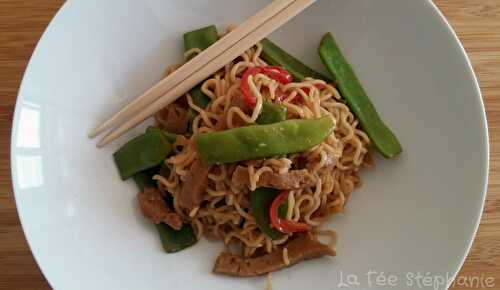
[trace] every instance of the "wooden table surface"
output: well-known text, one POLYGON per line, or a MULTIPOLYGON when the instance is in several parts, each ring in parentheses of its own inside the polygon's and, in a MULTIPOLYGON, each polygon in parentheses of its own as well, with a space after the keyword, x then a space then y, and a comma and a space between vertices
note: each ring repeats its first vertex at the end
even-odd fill
MULTIPOLYGON (((24 71, 33 49, 45 28, 63 2, 62 0, 0 0, 0 289, 18 290, 25 289, 50 289, 34 260, 26 242, 18 217, 12 193, 9 158, 10 130, 18 88, 24 71)), ((435 2, 450 21, 467 50, 480 81, 488 117, 491 149, 489 187, 487 200, 481 224, 472 249, 461 271, 453 289, 481 289, 480 285, 473 285, 465 282, 474 277, 494 277, 495 286, 488 289, 500 289, 500 139, 500 0, 436 0, 435 2)))

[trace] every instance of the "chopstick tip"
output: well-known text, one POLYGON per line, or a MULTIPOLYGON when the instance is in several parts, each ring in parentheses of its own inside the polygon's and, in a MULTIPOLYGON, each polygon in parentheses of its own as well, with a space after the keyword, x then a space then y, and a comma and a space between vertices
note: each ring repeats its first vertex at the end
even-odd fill
POLYGON ((95 138, 98 134, 95 129, 91 131, 87 134, 87 136, 90 140, 91 139, 95 138))
POLYGON ((104 129, 102 125, 100 126, 93 128, 95 129, 90 130, 87 136, 88 136, 88 138, 92 139, 96 137, 101 133, 102 133, 105 128, 104 129))
POLYGON ((97 148, 101 148, 105 146, 105 145, 109 143, 105 137, 104 139, 100 140, 96 145, 97 148))

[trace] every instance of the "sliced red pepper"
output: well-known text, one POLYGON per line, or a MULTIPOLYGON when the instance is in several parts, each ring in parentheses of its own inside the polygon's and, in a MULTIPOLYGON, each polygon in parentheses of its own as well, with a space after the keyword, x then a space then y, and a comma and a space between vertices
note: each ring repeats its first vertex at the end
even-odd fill
POLYGON ((288 95, 279 88, 277 88, 275 92, 275 98, 279 101, 283 101, 288 95))
POLYGON ((248 78, 251 76, 255 76, 256 74, 261 73, 266 75, 282 84, 287 84, 293 81, 292 75, 286 70, 280 67, 274 66, 268 66, 266 67, 258 66, 256 67, 252 67, 247 69, 243 74, 241 82, 240 89, 244 97, 245 102, 249 107, 254 108, 256 104, 256 98, 252 94, 249 87, 248 78))
MULTIPOLYGON (((314 85, 314 86, 320 90, 324 89, 327 87, 324 85, 319 83, 314 85)), ((309 87, 303 87, 302 90, 307 94, 309 94, 310 90, 309 87)))
POLYGON ((285 69, 281 67, 275 66, 269 66, 267 67, 262 67, 262 73, 279 82, 282 84, 287 84, 293 81, 293 76, 285 69))
MULTIPOLYGON (((304 104, 304 97, 303 99, 302 95, 299 94, 293 99, 292 103, 297 104, 304 104)), ((326 88, 326 86, 318 83, 318 84, 313 85, 317 88, 321 90, 326 88)), ((308 87, 302 87, 304 88, 300 88, 304 91, 305 94, 309 94, 310 92, 310 88, 308 87)))
MULTIPOLYGON (((278 88, 276 91, 276 97, 279 101, 283 101, 288 95, 283 92, 278 88)), ((302 95, 299 94, 294 97, 294 98, 291 102, 291 103, 296 104, 304 104, 304 100, 302 96, 302 95)), ((315 88, 316 87, 321 90, 326 88, 326 86, 322 84, 315 84, 315 88)), ((309 87, 302 87, 304 88, 300 88, 305 92, 303 93, 309 94, 310 90, 309 87)))
POLYGON ((291 103, 297 105, 303 105, 305 103, 304 100, 303 96, 299 94, 297 94, 293 99, 292 101, 291 99, 291 103))
POLYGON ((326 88, 326 85, 319 83, 314 85, 319 89, 322 90, 326 88))
POLYGON ((251 93, 250 90, 249 86, 248 81, 249 76, 255 76, 256 74, 261 72, 261 68, 259 67, 251 67, 246 70, 243 74, 241 82, 240 89, 244 97, 245 102, 249 107, 254 108, 256 104, 256 100, 251 93))
POLYGON ((312 228, 308 224, 299 222, 289 221, 291 220, 282 219, 278 217, 278 209, 281 203, 288 197, 289 191, 282 191, 273 201, 269 210, 269 214, 271 223, 274 228, 283 233, 291 233, 308 231, 312 228))

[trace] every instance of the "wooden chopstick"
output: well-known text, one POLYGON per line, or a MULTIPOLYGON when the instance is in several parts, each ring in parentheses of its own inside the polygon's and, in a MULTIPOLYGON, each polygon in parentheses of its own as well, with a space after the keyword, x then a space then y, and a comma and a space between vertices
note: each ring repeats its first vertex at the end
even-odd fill
POLYGON ((252 32, 220 55, 209 62, 198 71, 190 76, 171 90, 166 93, 139 113, 133 116, 124 123, 107 134, 98 144, 99 147, 106 145, 120 136, 125 132, 132 128, 157 112, 187 92, 193 87, 214 73, 221 68, 227 63, 233 60, 245 51, 254 45, 275 30, 315 2, 317 0, 296 0, 295 2, 258 27, 252 32))
POLYGON ((184 80, 189 76, 194 73, 211 60, 218 56, 237 42, 239 41, 272 17, 293 3, 296 0, 274 0, 274 1, 246 20, 234 30, 223 37, 214 44, 205 50, 154 86, 148 90, 142 95, 135 99, 109 119, 89 133, 89 138, 93 138, 112 127, 124 122, 128 116, 139 111, 150 104, 184 80))

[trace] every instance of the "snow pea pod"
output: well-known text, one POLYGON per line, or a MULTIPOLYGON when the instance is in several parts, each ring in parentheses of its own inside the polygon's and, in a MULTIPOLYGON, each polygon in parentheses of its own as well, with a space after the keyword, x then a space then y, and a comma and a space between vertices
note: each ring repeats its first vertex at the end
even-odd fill
MULTIPOLYGON (((133 179, 140 191, 144 191, 144 189, 150 187, 157 188, 157 182, 153 178, 154 175, 159 174, 164 176, 168 176, 170 171, 163 161, 160 165, 137 173, 132 176, 133 179)), ((164 198, 168 205, 171 209, 173 206, 172 196, 167 194, 164 198)))
POLYGON ((125 180, 137 173, 150 168, 157 166, 168 156, 171 151, 171 145, 168 140, 162 132, 154 131, 149 131, 131 140, 123 146, 116 152, 113 155, 116 164, 122 179, 125 180))
POLYGON ((287 108, 284 106, 265 101, 266 102, 263 102, 262 110, 259 116, 256 121, 256 123, 262 125, 275 123, 279 122, 284 121, 287 119, 287 108))
MULTIPOLYGON (((153 175, 157 174, 166 169, 159 164, 167 157, 171 150, 170 143, 174 143, 178 136, 155 127, 149 127, 144 134, 132 140, 115 153, 114 157, 123 179, 133 176, 134 180, 141 191, 146 187, 156 187, 156 182, 152 179, 153 175), (161 150, 168 148, 168 150, 161 150)), ((177 252, 194 244, 197 242, 196 236, 192 228, 189 224, 184 224, 180 230, 177 231, 163 223, 155 225, 159 234, 162 245, 167 254, 177 252)), ((186 33, 184 37, 185 50, 187 51, 193 48, 205 49, 218 39, 217 29, 213 25, 186 33)), ((202 93, 200 86, 197 86, 190 91, 194 103, 198 106, 204 108, 208 105, 210 99, 202 93)), ((170 195, 166 195, 165 201, 172 209, 173 203, 170 195)))
MULTIPOLYGON (((207 48, 218 40, 218 33, 216 28, 213 24, 199 29, 188 32, 183 35, 184 41, 184 46, 186 52, 194 48, 199 48, 197 49, 203 50, 207 48)), ((189 57, 189 59, 195 56, 195 53, 189 57)))
POLYGON ((317 145, 330 135, 333 129, 334 125, 333 119, 329 116, 316 119, 294 119, 266 125, 255 125, 236 128, 224 131, 213 132, 200 134, 196 139, 197 150, 204 161, 208 164, 231 163, 245 160, 266 158, 285 154, 298 152, 306 150, 317 145))
POLYGON ((144 191, 145 188, 151 187, 155 188, 157 187, 156 183, 157 182, 152 179, 155 174, 157 174, 160 170, 160 166, 156 166, 156 167, 151 168, 137 173, 132 176, 133 179, 140 191, 144 191))
POLYGON ((320 56, 324 64, 335 80, 342 96, 344 97, 348 105, 354 114, 359 120, 362 127, 369 137, 379 152, 386 158, 393 158, 402 152, 401 145, 391 130, 383 122, 359 81, 352 68, 343 55, 331 34, 327 33, 322 39, 319 49, 320 56))
MULTIPOLYGON (((272 239, 278 239, 284 235, 281 232, 271 227, 271 224, 269 214, 269 209, 271 205, 275 198, 279 195, 281 191, 273 188, 268 188, 262 187, 258 188, 250 194, 251 200, 251 205, 252 213, 259 228, 264 233, 272 239)), ((288 206, 287 199, 278 207, 278 214, 280 218, 285 218, 288 206)))
POLYGON ((163 223, 155 224, 158 231, 162 245, 166 253, 174 253, 184 249, 190 246, 196 244, 197 240, 191 225, 187 224, 183 224, 182 228, 178 231, 173 229, 169 226, 163 223))
MULTIPOLYGON (((190 246, 197 242, 196 236, 192 228, 189 224, 184 224, 180 230, 175 230, 165 223, 155 224, 159 235, 162 246, 167 253, 172 253, 177 252, 190 246)), ((156 182, 152 178, 155 174, 159 174, 163 171, 168 170, 163 164, 137 173, 132 177, 141 191, 142 191, 147 187, 152 187, 156 188, 157 186, 156 182)), ((171 208, 173 208, 173 197, 168 193, 164 198, 166 204, 171 208)))
MULTIPOLYGON (((210 98, 204 94, 201 90, 201 86, 197 86, 192 89, 191 89, 189 93, 191 96, 195 105, 203 109, 207 106, 210 101, 210 98)), ((198 114, 198 112, 197 112, 191 108, 189 108, 187 113, 188 123, 187 134, 185 135, 191 136, 192 134, 192 123, 195 118, 198 114)))
MULTIPOLYGON (((201 51, 207 48, 218 40, 218 33, 216 27, 213 25, 211 25, 206 27, 191 31, 184 34, 184 40, 185 52, 186 52, 194 48, 199 48, 201 51)), ((203 93, 201 89, 201 85, 197 85, 197 86, 190 90, 189 93, 192 98, 195 105, 201 108, 205 108, 209 103, 211 99, 203 93)), ((193 109, 189 108, 188 113, 188 132, 192 134, 192 122, 197 114, 193 109)), ((197 54, 191 54, 188 58, 188 60, 195 56, 197 54)))
MULTIPOLYGON (((163 247, 166 253, 172 253, 177 252, 190 246, 197 242, 196 236, 192 228, 189 224, 184 224, 180 230, 175 230, 165 223, 155 224, 163 247)), ((168 170, 163 164, 137 173, 132 177, 141 192, 147 187, 157 188, 157 184, 152 178, 155 174, 159 174, 163 171, 168 170)), ((171 208, 173 208, 173 197, 168 193, 164 198, 166 204, 171 208)))
POLYGON ((173 133, 168 132, 159 128, 151 126, 150 126, 146 129, 146 133, 151 132, 159 132, 163 134, 168 141, 172 144, 176 142, 177 138, 178 135, 173 133))
MULTIPOLYGON (((203 50, 207 48, 218 40, 218 33, 216 28, 213 24, 209 26, 185 33, 184 38, 185 52, 197 47, 198 49, 203 50)), ((189 92, 193 100, 194 104, 202 108, 206 107, 210 101, 210 98, 204 94, 201 90, 201 85, 198 85, 189 92)), ((194 54, 189 57, 193 57, 197 54, 194 54)))
POLYGON ((262 57, 269 65, 278 66, 282 67, 291 73, 296 80, 301 81, 305 79, 303 78, 309 77, 317 79, 321 79, 329 83, 333 82, 330 78, 316 71, 304 64, 296 58, 288 53, 270 40, 266 38, 260 41, 263 46, 262 57))
POLYGON ((211 100, 209 97, 204 94, 201 90, 201 86, 197 86, 190 91, 190 94, 195 105, 201 108, 206 108, 210 102, 211 100))
MULTIPOLYGON (((189 93, 191 97, 194 104, 199 107, 203 109, 207 107, 211 100, 210 98, 203 93, 201 89, 201 85, 199 85, 191 89, 189 93)), ((193 119, 195 118, 198 113, 192 109, 190 108, 189 107, 188 114, 188 118, 191 125, 193 119)), ((192 129, 190 125, 187 129, 192 129)))

